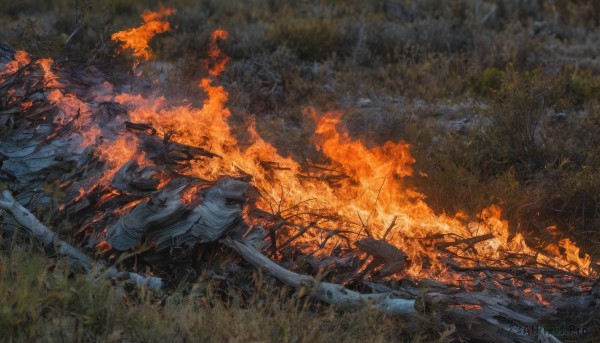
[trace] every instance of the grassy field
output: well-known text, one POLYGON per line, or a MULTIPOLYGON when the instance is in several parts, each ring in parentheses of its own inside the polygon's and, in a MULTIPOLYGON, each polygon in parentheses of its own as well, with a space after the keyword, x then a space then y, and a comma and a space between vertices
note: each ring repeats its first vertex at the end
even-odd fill
MULTIPOLYGON (((158 59, 141 65, 145 73, 155 73, 167 80, 172 92, 195 99, 197 81, 206 72, 201 62, 207 57, 209 34, 219 26, 231 34, 222 46, 232 60, 220 79, 229 96, 233 127, 250 117, 256 118, 258 132, 287 156, 320 158, 309 142, 315 124, 303 110, 308 106, 344 112, 343 123, 352 135, 373 144, 402 139, 409 143, 416 161, 413 185, 427 196, 427 201, 438 213, 475 212, 491 204, 500 204, 513 229, 534 233, 553 224, 596 259, 600 258, 600 89, 600 29, 600 2, 592 0, 519 1, 467 0, 448 1, 412 0, 381 1, 175 0, 167 3, 178 11, 170 21, 174 28, 151 41, 158 59)), ((425 320, 422 328, 405 328, 401 318, 385 317, 368 309, 344 314, 319 306, 286 290, 274 290, 257 282, 255 296, 240 295, 236 288, 225 294, 213 291, 207 279, 193 284, 195 292, 176 291, 172 294, 138 294, 121 285, 110 285, 72 274, 59 263, 46 259, 36 246, 5 238, 0 256, 0 295, 0 326, 0 340, 17 341, 188 341, 381 341, 444 340, 453 327, 425 320)), ((91 0, 4 0, 0 2, 0 40, 38 56, 75 59, 124 69, 131 65, 113 57, 110 33, 139 24, 143 9, 157 9, 159 1, 91 0), (80 26, 80 30, 67 47, 64 42, 80 26)))

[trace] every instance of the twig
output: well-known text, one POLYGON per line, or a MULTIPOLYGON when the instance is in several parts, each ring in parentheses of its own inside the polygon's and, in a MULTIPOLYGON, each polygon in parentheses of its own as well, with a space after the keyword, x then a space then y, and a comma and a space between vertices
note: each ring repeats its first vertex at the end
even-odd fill
POLYGON ((312 222, 307 225, 300 228, 297 233, 292 236, 278 247, 277 250, 281 251, 281 249, 285 247, 301 236, 307 231, 311 228, 316 227, 316 222, 312 222))
POLYGON ((275 257, 277 253, 278 248, 277 247, 277 238, 276 231, 283 226, 292 223, 289 223, 284 219, 280 217, 279 218, 269 229, 268 232, 271 242, 271 253, 273 257, 275 257))
POLYGON ((364 222, 360 214, 357 210, 357 215, 361 223, 361 229, 356 233, 357 237, 361 234, 363 230, 365 231, 368 237, 373 238, 373 236, 369 229, 368 228, 368 222, 364 222))
POLYGON ((445 261, 449 266, 458 271, 485 271, 506 273, 516 275, 525 275, 530 276, 538 274, 544 275, 548 275, 553 276, 559 274, 581 278, 588 280, 591 280, 592 278, 579 274, 572 272, 550 268, 539 268, 517 267, 500 267, 486 266, 464 267, 461 266, 456 263, 449 261, 445 261))
POLYGON ((452 246, 456 246, 462 244, 466 244, 468 249, 469 248, 474 250, 474 245, 483 241, 489 240, 494 238, 494 235, 490 233, 491 234, 487 234, 479 236, 468 238, 453 241, 453 242, 446 241, 435 244, 437 248, 444 248, 452 246))
POLYGON ((387 177, 384 177, 381 185, 379 189, 374 202, 373 207, 369 213, 369 214, 366 220, 366 221, 367 226, 370 219, 370 218, 374 211, 381 193, 382 189, 385 184, 387 177))
POLYGON ((386 231, 382 237, 382 240, 386 240, 386 239, 388 235, 391 231, 395 225, 397 220, 398 216, 394 216, 393 220, 392 221, 386 231))

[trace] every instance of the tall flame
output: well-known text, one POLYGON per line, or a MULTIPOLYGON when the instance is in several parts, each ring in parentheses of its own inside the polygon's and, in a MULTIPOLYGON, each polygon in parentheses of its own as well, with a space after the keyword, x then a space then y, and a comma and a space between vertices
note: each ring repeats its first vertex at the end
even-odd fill
POLYGON ((151 59, 154 55, 151 48, 148 46, 149 42, 156 34, 165 32, 170 29, 170 23, 163 20, 176 13, 176 10, 166 7, 162 7, 157 11, 144 11, 141 17, 144 23, 138 27, 125 30, 115 33, 111 36, 111 40, 121 42, 121 51, 132 48, 134 57, 136 57, 136 66, 139 62, 151 59))
POLYGON ((214 77, 219 76, 224 69, 230 58, 224 54, 217 44, 219 40, 226 40, 228 37, 228 32, 221 29, 217 29, 212 33, 211 38, 208 54, 209 58, 215 63, 212 67, 208 67, 208 62, 207 66, 209 70, 209 74, 214 77))

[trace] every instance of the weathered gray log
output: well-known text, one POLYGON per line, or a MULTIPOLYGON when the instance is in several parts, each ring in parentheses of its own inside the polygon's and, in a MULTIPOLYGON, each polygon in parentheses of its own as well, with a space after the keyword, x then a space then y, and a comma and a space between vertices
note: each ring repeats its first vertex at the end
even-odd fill
POLYGON ((172 224, 179 220, 186 211, 186 206, 182 201, 179 194, 185 187, 185 185, 180 185, 176 187, 166 187, 153 196, 150 200, 144 201, 136 206, 128 213, 120 217, 117 222, 109 227, 107 233, 107 242, 115 249, 121 251, 129 250, 135 246, 140 244, 144 235, 153 230, 159 230, 172 224))
POLYGON ((225 178, 206 191, 200 204, 195 207, 181 220, 160 230, 150 233, 149 238, 156 243, 159 250, 164 248, 190 246, 197 243, 207 243, 216 241, 229 231, 239 225, 242 221, 243 214, 242 209, 245 199, 245 195, 249 188, 249 183, 231 178, 225 178))
POLYGON ((156 190, 160 180, 156 178, 158 168, 154 167, 139 167, 136 161, 132 160, 121 167, 115 175, 111 183, 111 186, 116 189, 135 195, 144 195, 156 190))
MULTIPOLYGON (((44 86, 44 73, 40 64, 33 61, 12 74, 0 76, 0 96, 8 101, 0 104, 0 111, 6 113, 0 116, 0 181, 15 193, 15 197, 24 205, 33 207, 37 204, 52 205, 52 198, 42 192, 48 184, 57 181, 74 180, 73 175, 87 168, 90 163, 92 149, 88 149, 84 146, 82 133, 88 131, 86 126, 91 124, 90 115, 83 119, 80 110, 73 109, 73 113, 65 113, 66 109, 60 109, 59 104, 53 103, 48 96, 54 89, 44 86), (78 129, 69 129, 76 124, 78 129), (62 119, 70 121, 61 124, 62 119)), ((103 80, 99 79, 83 85, 84 92, 92 92, 95 88, 94 84, 101 84, 103 80)), ((0 53, 8 51, 0 48, 0 53)), ((90 102, 90 109, 95 106, 90 102)))
MULTIPOLYGON (((219 239, 229 230, 237 226, 242 220, 242 206, 245 200, 245 194, 249 187, 248 183, 237 179, 225 178, 205 191, 201 202, 196 204, 190 209, 181 200, 180 193, 186 186, 185 184, 177 187, 169 186, 153 194, 150 200, 142 202, 136 206, 128 213, 119 218, 117 222, 108 229, 107 236, 107 241, 114 248, 121 251, 128 250, 141 243, 143 239, 156 245, 157 250, 173 247, 190 247, 195 244, 213 242, 219 239)), ((131 171, 133 168, 124 168, 131 171)))
POLYGON ((446 290, 426 293, 423 299, 426 307, 435 304, 442 304, 449 307, 445 310, 447 315, 458 327, 460 332, 469 332, 468 337, 474 341, 489 342, 521 342, 525 343, 542 342, 560 342, 559 337, 564 337, 569 341, 594 342, 593 325, 590 325, 590 320, 596 318, 600 310, 600 294, 593 287, 591 291, 571 295, 563 294, 550 301, 550 305, 545 305, 512 295, 501 289, 496 291, 470 292, 463 291, 452 294, 446 290), (581 333, 574 335, 564 331, 564 327, 572 325, 581 328, 586 327, 588 331, 585 335, 581 333), (478 307, 467 310, 462 307, 474 305, 478 307))
POLYGON ((329 304, 335 305, 341 308, 355 308, 369 303, 373 303, 379 311, 392 314, 403 314, 416 313, 415 306, 415 300, 411 299, 401 299, 395 298, 390 294, 362 294, 348 289, 341 285, 334 284, 330 283, 320 282, 309 276, 295 273, 282 267, 252 247, 243 242, 227 239, 222 242, 234 249, 242 258, 257 268, 264 270, 285 284, 289 285, 296 288, 302 288, 313 289, 313 296, 322 301, 329 304))
POLYGON ((104 266, 96 264, 92 259, 74 247, 59 238, 57 234, 43 224, 30 212, 19 203, 8 190, 1 191, 0 208, 10 213, 17 221, 21 225, 25 228, 38 240, 48 248, 52 248, 57 254, 68 257, 78 266, 82 268, 89 273, 96 271, 103 273, 110 277, 115 277, 119 275, 123 278, 129 279, 138 286, 145 287, 154 290, 160 290, 162 287, 162 279, 151 276, 146 276, 135 273, 127 272, 120 272, 115 268, 104 268, 104 266))
POLYGON ((58 239, 58 235, 44 225, 30 212, 17 201, 8 190, 3 190, 1 194, 0 204, 0 208, 10 213, 17 221, 21 225, 29 230, 33 236, 47 248, 53 248, 59 255, 68 256, 87 272, 90 272, 92 268, 92 263, 89 257, 77 249, 62 240, 58 239))

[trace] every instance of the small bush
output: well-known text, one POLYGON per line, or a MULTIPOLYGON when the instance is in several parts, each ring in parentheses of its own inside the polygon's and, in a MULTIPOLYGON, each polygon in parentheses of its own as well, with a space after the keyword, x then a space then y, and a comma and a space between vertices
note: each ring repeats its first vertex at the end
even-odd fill
POLYGON ((507 74, 503 80, 499 91, 492 97, 490 106, 485 119, 482 123, 481 130, 477 132, 482 154, 478 159, 480 163, 486 163, 490 167, 487 171, 491 176, 499 174, 513 168, 521 179, 527 179, 546 165, 547 155, 543 139, 540 134, 539 127, 542 117, 560 96, 557 87, 557 81, 544 74, 539 70, 522 74, 512 71, 507 74))
POLYGON ((497 91, 500 87, 502 82, 503 72, 497 68, 493 67, 484 69, 481 75, 473 76, 470 81, 470 86, 473 91, 477 94, 482 95, 490 95, 497 91))
POLYGON ((566 91, 566 96, 571 103, 575 106, 580 107, 587 101, 598 98, 600 95, 600 77, 594 75, 589 71, 585 70, 583 71, 575 70, 567 80, 566 91))
POLYGON ((328 57, 333 51, 333 47, 336 46, 340 36, 337 25, 329 18, 317 16, 299 17, 294 17, 291 13, 290 15, 281 17, 277 21, 269 30, 267 34, 270 39, 276 45, 286 45, 297 52, 301 58, 309 60, 322 60, 328 57))

